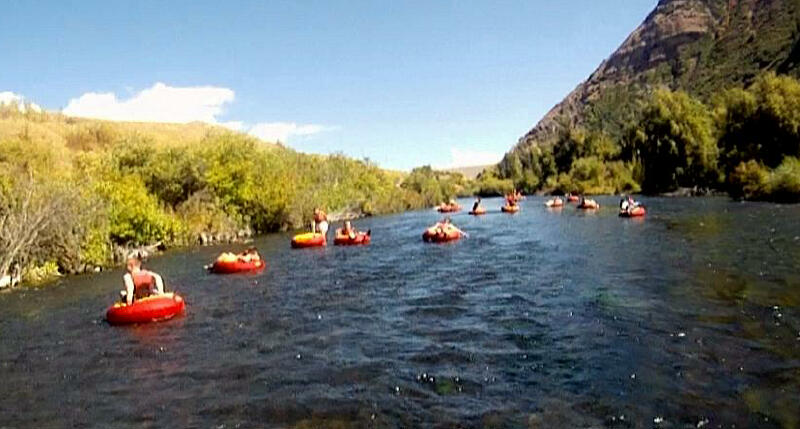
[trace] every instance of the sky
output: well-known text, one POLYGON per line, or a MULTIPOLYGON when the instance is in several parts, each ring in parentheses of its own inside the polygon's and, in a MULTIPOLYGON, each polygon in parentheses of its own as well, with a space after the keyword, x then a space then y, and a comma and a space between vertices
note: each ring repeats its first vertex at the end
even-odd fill
POLYGON ((218 124, 272 141, 277 140, 301 152, 342 153, 359 158, 369 158, 385 168, 407 170, 424 164, 444 168, 497 162, 539 119, 608 57, 657 4, 656 0, 391 1, 387 0, 269 1, 35 1, 11 0, 4 3, 0 21, 0 102, 23 99, 49 110, 60 110, 69 115, 108 119, 165 122, 201 121, 218 124))

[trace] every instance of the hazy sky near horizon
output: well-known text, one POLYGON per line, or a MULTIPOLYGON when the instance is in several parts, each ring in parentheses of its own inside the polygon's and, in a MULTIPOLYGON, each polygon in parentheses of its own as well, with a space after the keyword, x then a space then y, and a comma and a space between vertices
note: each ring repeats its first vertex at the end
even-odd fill
POLYGON ((441 167, 495 162, 559 100, 592 72, 655 7, 657 0, 491 1, 319 1, 220 2, 200 1, 9 1, 0 16, 0 41, 3 69, 0 75, 0 100, 20 96, 49 110, 64 110, 67 114, 122 120, 184 122, 199 120, 220 124, 268 139, 279 139, 300 151, 321 153, 342 152, 353 157, 368 157, 386 168, 407 169, 428 163, 441 167))

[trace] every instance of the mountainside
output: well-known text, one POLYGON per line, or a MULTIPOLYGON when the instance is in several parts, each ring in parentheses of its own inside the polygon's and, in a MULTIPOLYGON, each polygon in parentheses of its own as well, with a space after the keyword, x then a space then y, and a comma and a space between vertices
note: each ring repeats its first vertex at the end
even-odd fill
POLYGON ((656 7, 611 56, 600 64, 596 71, 542 118, 540 122, 519 140, 515 150, 524 149, 534 144, 551 143, 561 125, 588 125, 607 132, 613 137, 619 137, 621 125, 630 115, 631 106, 640 98, 641 93, 660 86, 683 90, 705 101, 718 90, 747 84, 765 70, 797 77, 800 72, 800 0, 661 0, 656 7))
POLYGON ((699 194, 724 190, 734 197, 800 203, 800 21, 800 0, 660 0, 656 7, 611 56, 524 136, 496 167, 485 170, 478 179, 480 192, 491 192, 510 185, 526 192, 609 194, 640 192, 658 194, 685 188, 699 194))

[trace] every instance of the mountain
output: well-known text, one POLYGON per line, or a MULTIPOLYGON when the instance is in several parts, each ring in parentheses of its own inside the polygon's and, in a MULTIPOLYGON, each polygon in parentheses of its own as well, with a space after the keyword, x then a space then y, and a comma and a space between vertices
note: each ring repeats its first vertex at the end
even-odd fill
POLYGON ((746 85, 762 72, 771 71, 798 77, 800 70, 800 0, 661 0, 640 26, 634 30, 614 53, 599 65, 592 74, 546 114, 533 129, 520 138, 512 152, 524 150, 533 145, 551 143, 562 125, 580 125, 603 130, 613 137, 619 137, 624 123, 631 115, 631 111, 642 94, 656 87, 664 86, 674 90, 683 90, 702 100, 708 100, 715 92, 729 87, 746 85))
POLYGON ((481 165, 479 166, 470 166, 453 168, 445 170, 448 172, 457 173, 461 174, 468 179, 473 179, 477 178, 480 173, 492 165, 481 165))

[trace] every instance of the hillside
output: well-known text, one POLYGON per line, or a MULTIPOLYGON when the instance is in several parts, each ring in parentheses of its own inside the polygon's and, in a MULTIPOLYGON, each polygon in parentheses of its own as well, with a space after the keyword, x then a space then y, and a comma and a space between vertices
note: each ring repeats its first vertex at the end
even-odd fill
MULTIPOLYGON (((160 146, 179 146, 198 141, 214 135, 229 135, 239 134, 226 128, 201 122, 194 122, 185 124, 167 123, 124 122, 70 117, 58 113, 46 112, 30 112, 20 115, 9 106, 0 110, 0 140, 7 140, 23 136, 34 143, 43 143, 75 150, 96 150, 114 141, 135 138, 142 138, 160 146)), ((265 147, 275 147, 275 144, 261 141, 265 147)))
POLYGON ((447 169, 446 171, 454 173, 458 173, 463 175, 467 179, 473 180, 478 177, 478 175, 486 169, 491 167, 491 165, 481 165, 479 166, 470 166, 462 167, 447 169))
POLYGON ((800 198, 800 69, 800 0, 661 0, 640 26, 589 76, 526 133, 496 167, 481 176, 481 189, 493 189, 504 179, 527 192, 621 193, 628 192, 664 193, 687 187, 697 194, 721 189, 736 197, 790 202, 800 198))
POLYGON ((608 57, 592 74, 546 114, 533 129, 521 137, 515 149, 520 149, 532 145, 552 142, 561 124, 582 125, 589 123, 619 135, 621 121, 628 119, 630 105, 639 98, 641 93, 662 85, 674 90, 684 90, 704 101, 720 89, 746 85, 765 70, 797 77, 800 72, 800 0, 661 0, 640 26, 633 31, 617 50, 608 57))
POLYGON ((201 123, 177 124, 118 122, 73 118, 57 113, 19 109, 17 105, 0 105, 0 278, 17 265, 21 268, 23 281, 35 281, 57 272, 82 272, 116 263, 129 249, 143 247, 169 247, 240 240, 252 234, 307 227, 314 207, 324 208, 335 219, 343 216, 381 214, 429 206, 455 195, 460 183, 452 178, 433 174, 407 174, 383 170, 369 162, 336 155, 329 156, 305 154, 221 127, 201 123))

